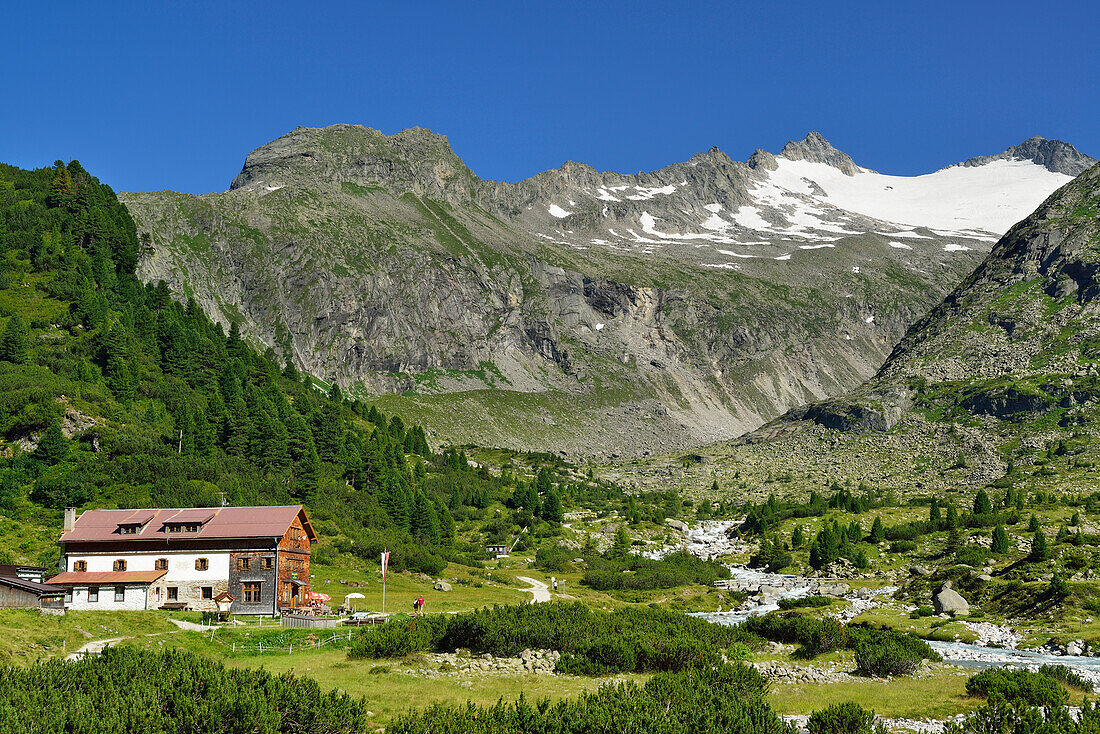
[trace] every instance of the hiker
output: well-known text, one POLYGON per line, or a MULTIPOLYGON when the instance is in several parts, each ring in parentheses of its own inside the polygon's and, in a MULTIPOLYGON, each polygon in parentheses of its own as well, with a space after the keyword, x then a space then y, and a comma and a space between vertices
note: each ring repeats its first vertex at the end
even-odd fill
POLYGON ((419 598, 414 600, 413 605, 414 609, 414 613, 418 613, 420 609, 420 600, 419 598))
POLYGON ((422 613, 424 605, 424 599, 423 595, 420 595, 416 602, 417 606, 417 612, 422 613))

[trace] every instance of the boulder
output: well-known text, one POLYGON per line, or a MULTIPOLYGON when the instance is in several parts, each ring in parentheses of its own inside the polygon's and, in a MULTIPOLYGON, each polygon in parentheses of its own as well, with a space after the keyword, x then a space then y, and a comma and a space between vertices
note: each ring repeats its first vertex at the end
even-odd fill
POLYGON ((436 582, 435 583, 433 588, 438 591, 449 592, 453 588, 451 584, 441 579, 436 582))
POLYGON ((931 575, 931 571, 927 567, 920 565, 914 565, 909 568, 910 574, 916 576, 926 576, 931 575))
POLYGON ((953 615, 969 613, 969 604, 958 592, 953 589, 951 581, 945 581, 932 599, 935 612, 938 614, 949 614, 953 615))
POLYGON ((677 520, 673 518, 667 518, 666 523, 669 527, 673 529, 684 533, 688 532, 689 528, 686 524, 681 521, 677 520))

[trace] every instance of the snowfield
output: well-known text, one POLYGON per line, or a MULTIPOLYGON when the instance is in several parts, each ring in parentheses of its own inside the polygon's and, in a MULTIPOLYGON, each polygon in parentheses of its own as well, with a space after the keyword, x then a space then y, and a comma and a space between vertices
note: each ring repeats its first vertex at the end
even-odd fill
POLYGON ((1071 180, 1070 176, 1052 172, 1030 161, 995 160, 985 165, 972 167, 952 166, 929 174, 911 177, 885 175, 862 169, 852 177, 827 164, 805 161, 794 161, 779 157, 777 170, 769 172, 769 184, 792 193, 809 196, 843 209, 886 221, 950 231, 973 230, 1002 234, 1033 210, 1055 190, 1071 180), (807 181, 811 182, 825 192, 822 197, 807 181))

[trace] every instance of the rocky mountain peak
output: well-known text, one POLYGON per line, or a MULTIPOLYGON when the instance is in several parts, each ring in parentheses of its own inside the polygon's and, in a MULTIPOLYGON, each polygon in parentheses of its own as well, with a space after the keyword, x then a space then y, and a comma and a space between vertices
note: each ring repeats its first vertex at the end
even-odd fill
POLYGON ((810 131, 802 141, 788 141, 778 156, 791 160, 803 160, 822 163, 835 167, 847 175, 854 175, 859 171, 858 167, 849 156, 833 147, 829 141, 816 131, 810 131))
POLYGON ((778 167, 775 156, 769 152, 759 148, 757 148, 747 161, 747 165, 754 170, 760 168, 775 171, 778 167))
POLYGON ((1052 194, 1036 211, 1013 227, 997 244, 986 259, 947 299, 911 328, 884 365, 879 375, 890 378, 915 374, 931 380, 953 380, 1009 374, 1024 375, 1050 367, 1044 364, 1038 367, 1033 358, 1056 346, 1064 351, 1067 346, 1056 341, 1068 333, 1070 346, 1100 333, 1097 311, 1100 300, 1100 163, 1096 165, 1052 194), (975 323, 983 323, 983 329, 973 329, 975 323))
POLYGON ((453 151, 446 137, 424 128, 409 128, 390 136, 360 125, 339 124, 323 128, 298 127, 289 133, 249 153, 241 172, 232 182, 231 189, 252 188, 262 185, 270 189, 284 186, 311 185, 324 181, 382 186, 398 194, 410 191, 452 201, 470 201, 478 180, 453 151))
POLYGON ((963 162, 961 166, 981 166, 997 160, 1031 161, 1053 172, 1071 176, 1078 176, 1097 163, 1097 159, 1079 152, 1073 145, 1060 140, 1053 140, 1038 136, 1034 136, 1019 144, 1010 147, 1000 154, 976 157, 963 162))

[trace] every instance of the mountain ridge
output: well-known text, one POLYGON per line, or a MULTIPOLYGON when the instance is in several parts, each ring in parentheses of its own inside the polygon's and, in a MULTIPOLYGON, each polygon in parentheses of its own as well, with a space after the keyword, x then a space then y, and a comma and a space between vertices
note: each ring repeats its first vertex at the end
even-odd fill
POLYGON ((377 399, 388 409, 426 424, 440 438, 469 434, 482 443, 573 452, 643 453, 704 443, 740 434, 797 405, 840 393, 872 375, 907 327, 975 265, 992 236, 963 230, 939 232, 884 221, 839 208, 792 166, 811 166, 810 175, 833 171, 844 180, 878 176, 862 169, 854 176, 810 158, 851 161, 817 134, 786 147, 801 160, 754 153, 751 166, 714 149, 656 171, 634 175, 602 173, 574 161, 514 184, 481 180, 454 154, 446 137, 421 128, 389 136, 360 126, 340 125, 322 129, 301 127, 251 153, 229 191, 196 197, 168 192, 120 195, 155 246, 140 265, 143 278, 166 280, 175 293, 194 297, 215 320, 236 324, 253 343, 282 351, 303 368, 377 399), (500 402, 516 417, 476 418, 500 402))

